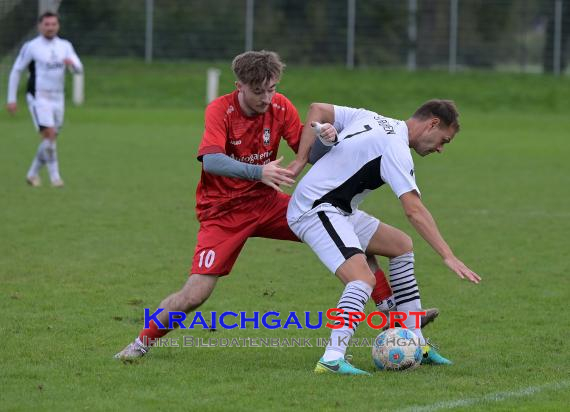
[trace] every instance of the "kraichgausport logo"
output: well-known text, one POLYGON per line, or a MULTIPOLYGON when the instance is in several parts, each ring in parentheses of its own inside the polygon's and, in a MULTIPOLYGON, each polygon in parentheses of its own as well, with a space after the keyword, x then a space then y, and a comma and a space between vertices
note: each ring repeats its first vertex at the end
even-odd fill
POLYGON ((348 327, 352 328, 358 323, 364 322, 373 329, 382 329, 387 326, 391 328, 398 326, 405 328, 404 322, 410 317, 414 319, 415 327, 419 329, 421 322, 421 316, 425 316, 425 311, 410 312, 408 313, 396 311, 390 312, 388 317, 383 312, 376 311, 372 312, 367 315, 361 311, 346 312, 348 319, 340 315, 345 314, 345 310, 338 308, 330 308, 324 315, 322 311, 316 312, 317 319, 311 319, 311 311, 301 312, 299 316, 296 311, 291 311, 282 315, 280 312, 272 311, 262 313, 256 310, 250 315, 244 311, 237 312, 227 311, 219 313, 215 311, 209 312, 209 320, 205 318, 203 312, 197 311, 188 315, 184 312, 174 311, 169 312, 168 321, 166 325, 159 320, 157 316, 165 310, 160 308, 151 313, 149 308, 144 309, 144 327, 149 329, 151 320, 160 329, 216 329, 220 327, 224 329, 232 329, 236 328, 243 329, 254 328, 277 329, 281 328, 286 329, 292 328, 303 329, 320 329, 323 325, 323 318, 333 323, 325 323, 324 326, 331 329, 338 329, 344 327, 348 322, 348 327))

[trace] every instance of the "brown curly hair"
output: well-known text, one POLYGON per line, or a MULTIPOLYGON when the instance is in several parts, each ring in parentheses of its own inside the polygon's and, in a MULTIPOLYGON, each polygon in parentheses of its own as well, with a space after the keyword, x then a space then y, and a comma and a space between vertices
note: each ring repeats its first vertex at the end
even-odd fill
POLYGON ((281 60, 277 53, 270 51, 260 50, 262 51, 249 51, 241 54, 235 57, 232 63, 232 69, 238 81, 249 85, 256 86, 260 85, 269 80, 275 80, 279 81, 285 65, 281 60))

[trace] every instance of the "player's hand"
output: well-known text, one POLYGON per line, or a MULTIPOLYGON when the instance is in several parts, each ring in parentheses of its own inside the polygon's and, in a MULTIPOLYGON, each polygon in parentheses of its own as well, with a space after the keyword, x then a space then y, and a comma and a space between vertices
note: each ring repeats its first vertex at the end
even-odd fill
POLYGON ((267 164, 262 167, 262 177, 261 181, 265 184, 269 186, 278 191, 282 192, 282 189, 278 186, 282 185, 290 187, 296 182, 293 179, 294 175, 292 171, 281 167, 280 162, 284 159, 281 157, 267 164))
POLYGON ((68 58, 65 58, 63 61, 63 63, 67 66, 72 66, 73 68, 73 63, 72 59, 68 58))
POLYGON ((462 279, 467 279, 472 282, 477 284, 481 281, 481 277, 479 276, 465 265, 464 263, 454 256, 444 259, 444 263, 462 279))
POLYGON ((334 126, 329 123, 322 124, 318 122, 311 122, 311 126, 319 140, 326 146, 333 146, 338 140, 338 134, 334 126))
POLYGON ((17 103, 8 103, 6 106, 6 110, 11 114, 15 114, 17 111, 18 110, 17 103))
POLYGON ((299 160, 295 159, 286 168, 292 172, 292 177, 297 177, 302 171, 306 163, 299 160))

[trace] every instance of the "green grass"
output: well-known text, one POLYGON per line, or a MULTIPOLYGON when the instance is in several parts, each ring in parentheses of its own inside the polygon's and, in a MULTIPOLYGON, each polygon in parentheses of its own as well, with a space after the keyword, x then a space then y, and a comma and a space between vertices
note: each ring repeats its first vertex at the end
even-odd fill
MULTIPOLYGON (((0 298, 2 305, 0 368, 0 409, 7 410, 317 410, 436 409, 483 410, 562 410, 570 402, 569 341, 567 235, 570 231, 570 180, 567 103, 570 99, 570 81, 566 78, 477 73, 456 75, 367 70, 350 73, 334 68, 288 68, 281 87, 304 114, 311 100, 370 107, 388 115, 403 117, 425 99, 436 96, 455 98, 462 111, 462 131, 443 155, 416 159, 417 180, 425 201, 457 255, 484 277, 478 286, 459 281, 409 226, 389 188, 372 193, 362 208, 411 234, 415 242, 417 274, 424 306, 438 306, 443 314, 426 332, 456 364, 450 368, 424 367, 409 373, 375 373, 371 379, 317 376, 310 373, 323 348, 159 348, 137 364, 125 365, 110 358, 139 332, 144 307, 153 309, 161 299, 184 283, 193 252, 197 225, 194 215, 194 194, 200 168, 194 156, 202 133, 205 64, 159 63, 150 67, 127 61, 87 60, 87 104, 80 109, 69 106, 58 150, 66 188, 27 188, 23 178, 38 142, 24 104, 15 119, 1 112, 2 144, 0 155, 0 298)), ((341 287, 305 245, 251 238, 230 276, 222 280, 202 311, 323 311, 336 304, 341 287)), ((328 337, 328 330, 219 330, 215 332, 177 331, 168 336, 225 337, 328 337)), ((369 348, 353 348, 354 364, 373 371, 369 348)), ((222 76, 222 90, 231 90, 232 80, 226 69, 222 76)), ((374 337, 375 331, 361 326, 356 337, 374 337)))

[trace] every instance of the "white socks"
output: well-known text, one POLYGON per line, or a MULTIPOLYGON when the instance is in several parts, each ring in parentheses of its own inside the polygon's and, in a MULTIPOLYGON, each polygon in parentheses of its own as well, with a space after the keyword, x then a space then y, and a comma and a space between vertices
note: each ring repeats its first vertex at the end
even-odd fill
POLYGON ((27 177, 30 178, 34 177, 38 175, 41 168, 46 162, 44 152, 46 147, 47 139, 42 139, 39 145, 31 166, 27 174, 27 177))
POLYGON ((366 283, 358 280, 354 281, 348 283, 345 288, 338 303, 337 308, 344 309, 344 313, 336 315, 343 318, 345 324, 339 329, 332 329, 330 341, 327 346, 323 358, 327 362, 336 360, 344 357, 350 340, 353 336, 358 323, 354 323, 352 328, 349 327, 349 317, 348 312, 364 312, 364 308, 372 292, 372 287, 366 283))
POLYGON ((42 139, 27 175, 28 179, 38 175, 43 165, 47 165, 48 172, 52 183, 61 180, 58 163, 56 142, 54 140, 46 139, 42 139))
POLYGON ((61 180, 59 172, 59 168, 56 147, 56 142, 52 140, 45 139, 44 141, 48 141, 46 147, 44 151, 45 153, 46 164, 50 177, 51 183, 61 180))

